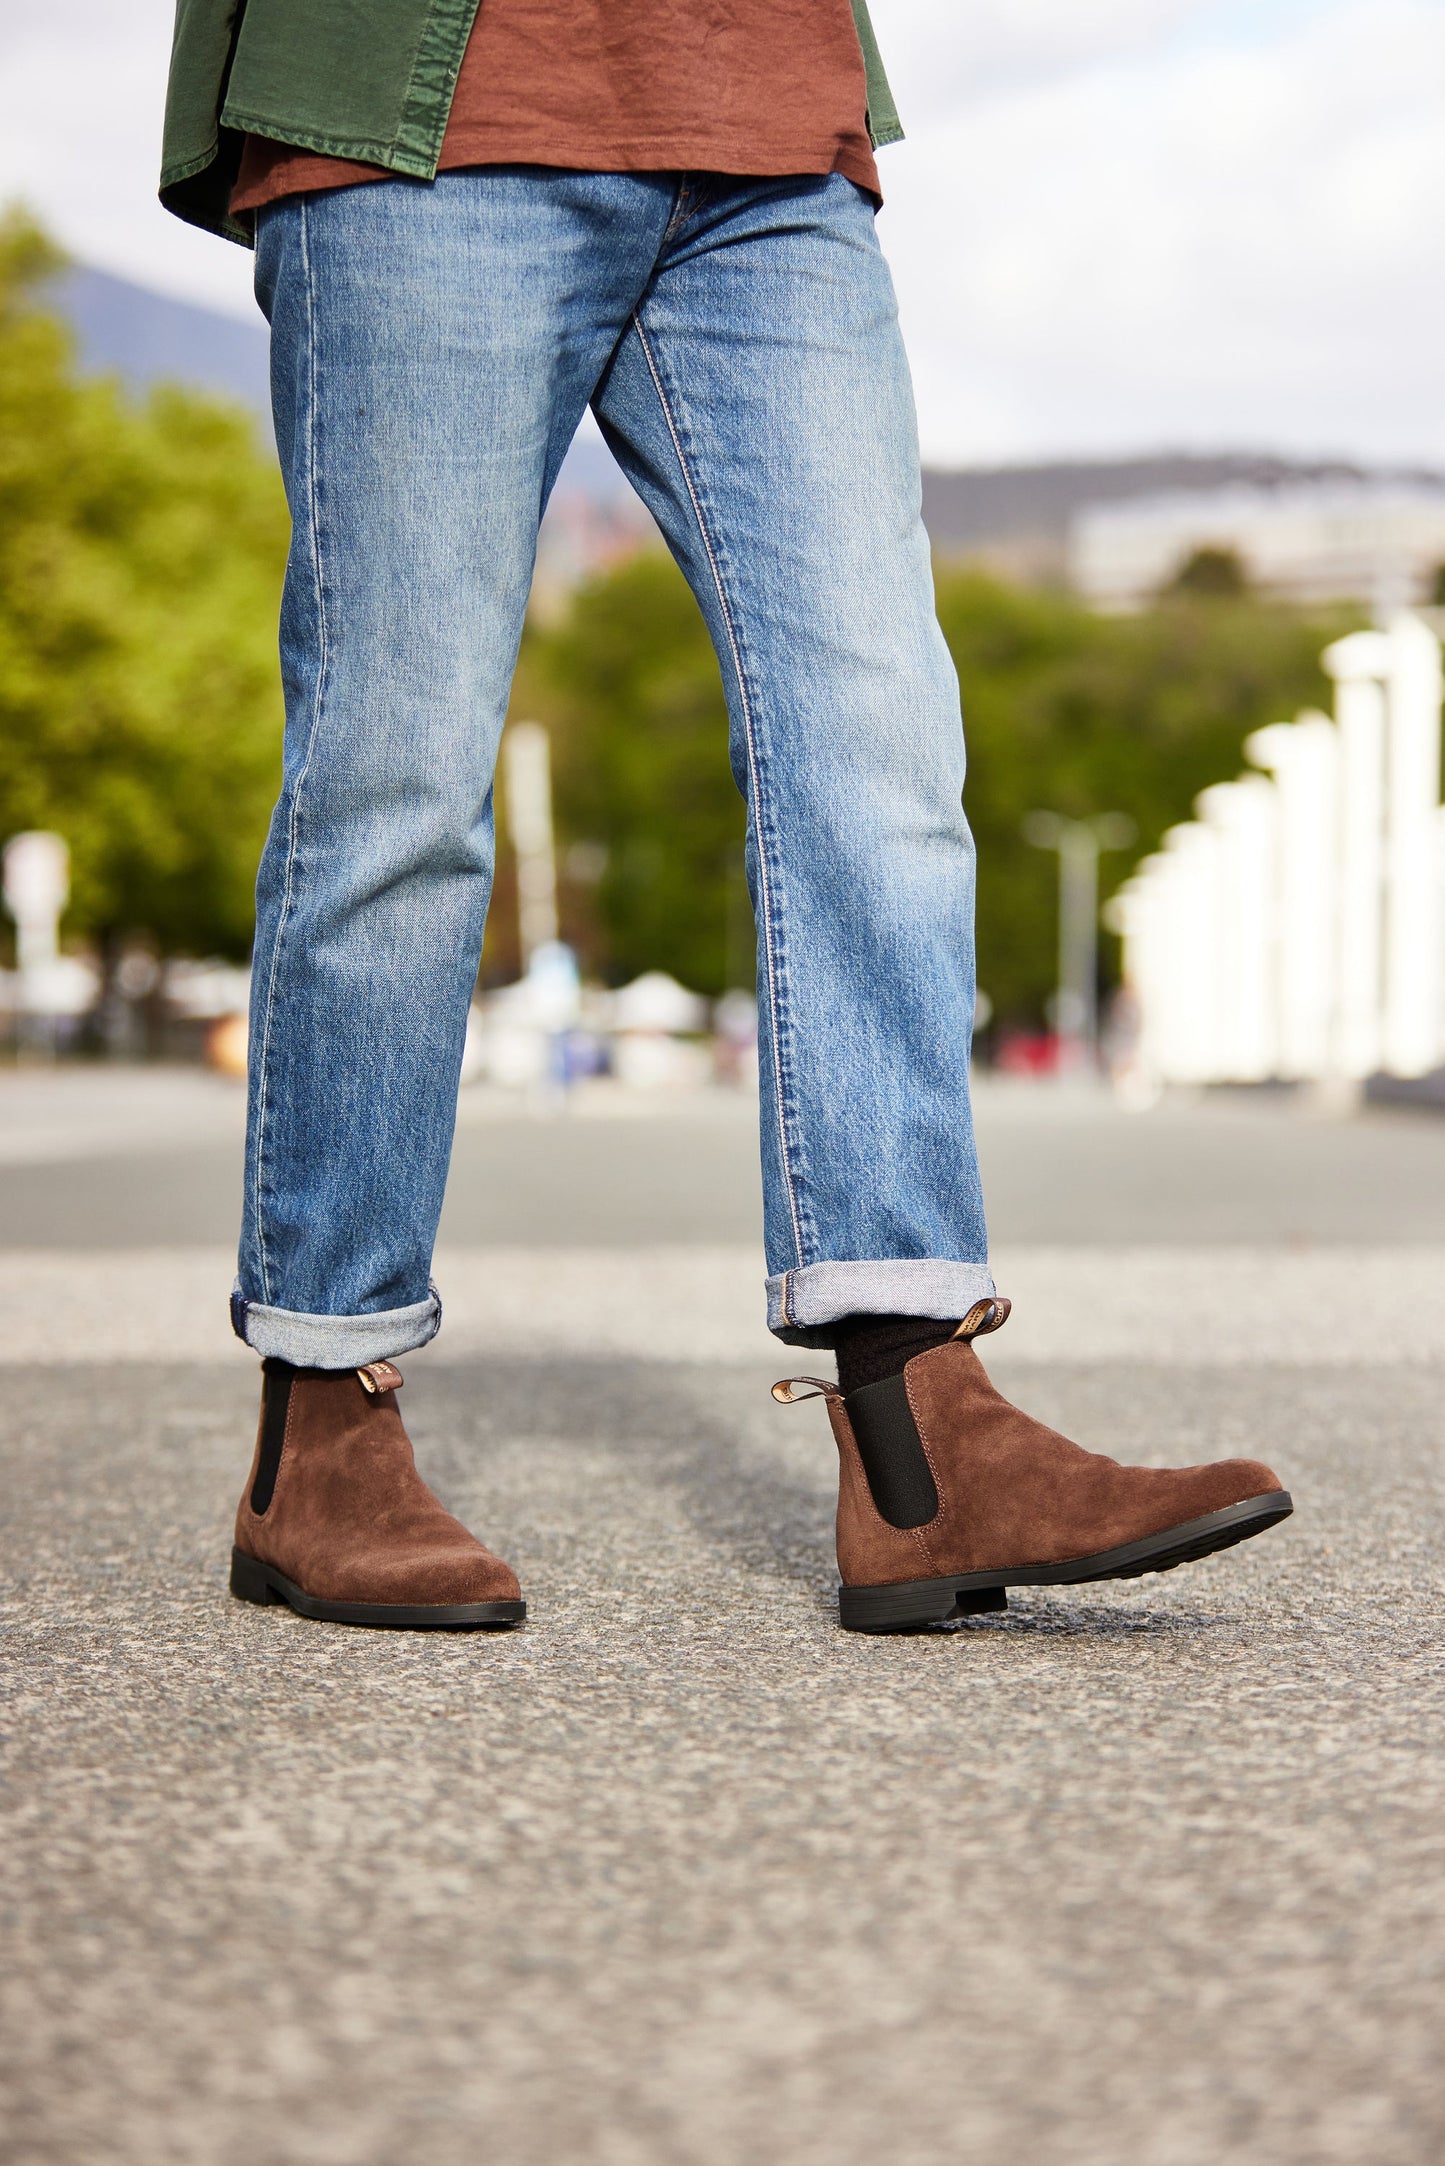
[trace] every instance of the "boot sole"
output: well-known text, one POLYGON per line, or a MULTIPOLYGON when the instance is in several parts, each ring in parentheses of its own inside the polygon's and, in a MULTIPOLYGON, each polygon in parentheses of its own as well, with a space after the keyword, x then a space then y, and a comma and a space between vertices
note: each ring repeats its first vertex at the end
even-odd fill
POLYGON ((229 1590, 238 1599, 262 1606, 284 1602, 300 1615, 314 1620, 375 1627, 418 1630, 517 1626, 526 1619, 526 1603, 522 1599, 447 1605, 404 1605, 335 1601, 310 1596, 273 1567, 233 1547, 229 1590))
POLYGON ((900 1632, 984 1611, 1007 1609, 1007 1586, 1073 1585, 1167 1571, 1256 1536, 1291 1515, 1293 1507, 1289 1493, 1280 1490, 1249 1499, 1116 1548, 1053 1564, 1013 1567, 871 1587, 841 1587, 838 1612, 844 1629, 873 1633, 900 1632))

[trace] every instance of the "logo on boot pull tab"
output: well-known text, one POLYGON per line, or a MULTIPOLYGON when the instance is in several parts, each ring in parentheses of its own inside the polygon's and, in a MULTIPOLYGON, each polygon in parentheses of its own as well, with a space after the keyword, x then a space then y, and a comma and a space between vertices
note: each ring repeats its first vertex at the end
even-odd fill
POLYGON ((389 1361, 381 1360, 359 1367, 356 1373, 364 1389, 371 1395, 380 1395, 400 1387, 404 1381, 401 1372, 389 1361))

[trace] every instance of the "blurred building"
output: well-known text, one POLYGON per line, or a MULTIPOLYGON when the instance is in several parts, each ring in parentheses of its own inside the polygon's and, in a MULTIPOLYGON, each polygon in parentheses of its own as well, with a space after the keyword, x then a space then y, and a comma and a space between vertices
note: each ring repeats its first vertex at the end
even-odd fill
MULTIPOLYGON (((1098 506, 1116 507, 1169 496, 1198 501, 1232 489, 1276 490, 1290 485, 1323 484, 1359 485, 1370 481, 1370 470, 1346 460, 1312 461, 1260 452, 1188 453, 1168 451, 1108 459, 1067 459, 1032 464, 947 471, 924 469, 923 512, 935 553, 943 559, 974 564, 1004 578, 1058 586, 1068 582, 1072 532, 1079 515, 1098 506)), ((1411 476, 1445 486, 1445 476, 1411 476)))
POLYGON ((1385 611, 1432 600, 1445 553, 1445 482, 1359 478, 1284 483, 1273 487, 1237 485, 1209 491, 1176 491, 1131 501, 1093 504, 1078 511, 1072 521, 1068 562, 1070 582, 1085 599, 1104 609, 1128 609, 1146 604, 1202 550, 1222 550, 1236 555, 1249 582, 1271 596, 1305 605, 1359 599, 1385 611))
POLYGON ((544 517, 539 535, 530 607, 538 622, 553 622, 563 615, 574 588, 621 565, 643 548, 664 545, 650 514, 623 478, 602 446, 583 439, 570 451, 544 517), (610 481, 601 470, 603 460, 613 469, 610 481))

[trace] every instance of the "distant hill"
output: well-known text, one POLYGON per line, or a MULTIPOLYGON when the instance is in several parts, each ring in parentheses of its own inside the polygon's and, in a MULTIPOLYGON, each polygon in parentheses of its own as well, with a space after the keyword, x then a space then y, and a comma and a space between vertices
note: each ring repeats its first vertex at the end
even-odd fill
MULTIPOLYGON (((1063 580, 1070 518, 1086 504, 1246 483, 1266 487, 1306 481, 1359 481, 1381 473, 1346 461, 1308 461, 1254 453, 1160 453, 1136 457, 924 472, 924 517, 936 550, 943 556, 974 556, 1017 578, 1063 580)), ((167 378, 237 398, 269 421, 268 334, 259 314, 250 321, 173 299, 89 266, 75 266, 56 282, 55 298, 77 330, 85 366, 116 371, 137 390, 167 378)), ((653 531, 649 519, 595 433, 588 431, 569 451, 550 518, 543 555, 555 583, 564 587, 597 563, 610 561, 653 531)), ((1390 477, 1440 484, 1445 477, 1423 469, 1390 477)))
MULTIPOLYGON (((50 288, 55 303, 77 332, 83 367, 119 374, 132 389, 143 392, 159 381, 175 381, 237 399, 270 422, 269 333, 259 312, 250 320, 176 300, 90 266, 76 265, 65 271, 50 288)), ((603 444, 591 435, 579 439, 567 456, 566 484, 615 518, 621 499, 638 502, 603 444)))
POLYGON ((53 298, 77 332, 82 362, 87 368, 119 373, 132 388, 143 391, 160 380, 180 381, 238 399, 269 419, 268 332, 259 312, 249 321, 173 299, 88 266, 72 266, 54 283, 53 298))
MULTIPOLYGON (((117 374, 135 391, 144 392, 160 381, 179 382, 238 400, 257 414, 270 440, 269 333, 258 312, 252 321, 177 300, 89 266, 72 266, 53 283, 53 301, 76 330, 83 367, 117 374)), ((571 445, 551 501, 539 545, 537 588, 543 602, 555 602, 582 578, 657 538, 653 523, 594 430, 586 429, 571 445)))

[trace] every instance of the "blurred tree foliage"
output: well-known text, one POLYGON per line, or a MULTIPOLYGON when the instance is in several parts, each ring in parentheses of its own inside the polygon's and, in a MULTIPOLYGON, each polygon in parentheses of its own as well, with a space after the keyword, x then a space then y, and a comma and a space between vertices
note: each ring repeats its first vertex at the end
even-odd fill
POLYGON ((163 950, 244 956, 250 947, 255 864, 279 777, 281 713, 274 630, 289 527, 278 473, 243 414, 213 400, 167 388, 138 403, 110 381, 78 374, 68 329, 44 310, 44 286, 60 259, 27 215, 13 210, 0 219, 0 810, 0 839, 22 828, 53 827, 72 849, 72 898, 64 929, 112 946, 120 936, 147 935, 163 950))
MULTIPOLYGON (((1328 698, 1319 650, 1357 617, 1347 612, 1309 616, 1244 595, 1184 589, 1134 617, 1100 617, 1060 594, 1012 587, 977 571, 940 571, 939 615, 959 672, 970 754, 965 801, 979 844, 979 974, 1001 1021, 1038 1022, 1055 975, 1056 862, 1021 839, 1025 813, 1043 807, 1074 816, 1120 809, 1138 825, 1138 847, 1103 864, 1105 892, 1190 809, 1197 791, 1240 771, 1242 739, 1256 727, 1328 698)), ((700 617, 676 569, 659 555, 644 555, 581 591, 564 623, 528 633, 518 709, 543 715, 555 730, 559 833, 567 842, 606 845, 607 863, 592 897, 574 896, 568 918, 587 939, 590 963, 615 981, 657 965, 708 992, 750 978, 736 916, 743 815, 728 768, 722 687, 700 617)))
POLYGON ((744 814, 727 762, 727 716, 719 670, 698 609, 670 558, 646 551, 578 592, 564 618, 547 630, 529 629, 512 709, 548 720, 554 736, 553 771, 563 879, 563 931, 581 947, 584 965, 617 983, 650 968, 663 968, 694 988, 713 992, 752 980, 752 924, 742 867, 744 814), (596 852, 585 883, 567 875, 590 843, 596 852))
POLYGON ((1039 807, 1074 817, 1119 810, 1133 817, 1139 838, 1132 851, 1103 859, 1101 891, 1108 894, 1172 824, 1190 817, 1198 791, 1241 772, 1243 739, 1254 729, 1330 699, 1319 658, 1323 646, 1360 618, 1353 611, 1311 615, 1252 598, 1175 593, 1135 616, 1098 616, 1060 595, 1009 588, 977 573, 956 572, 939 577, 939 616, 959 672, 970 759, 964 799, 979 848, 978 926, 979 976, 1001 1020, 1037 1021, 1054 982, 1057 862, 1021 840, 1026 812, 1039 807))
POLYGON ((1244 563, 1237 551, 1229 547, 1208 545, 1193 550, 1165 589, 1166 593, 1218 598, 1240 598, 1247 592, 1250 584, 1244 563))

